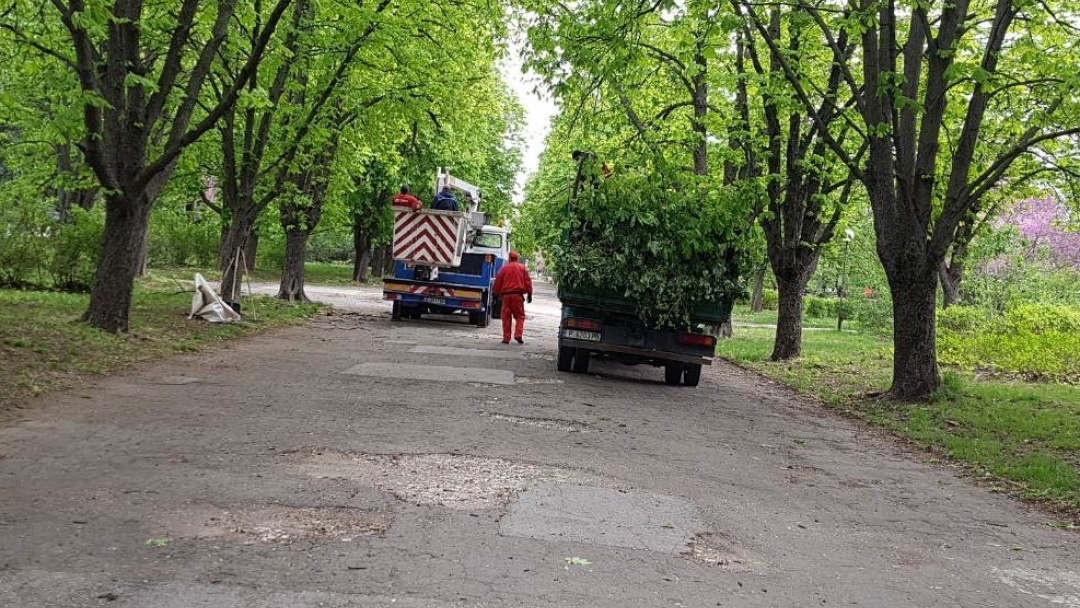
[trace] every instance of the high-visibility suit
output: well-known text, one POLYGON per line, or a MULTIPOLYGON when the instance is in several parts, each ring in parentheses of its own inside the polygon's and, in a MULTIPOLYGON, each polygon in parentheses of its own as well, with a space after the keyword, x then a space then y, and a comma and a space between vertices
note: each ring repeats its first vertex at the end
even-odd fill
POLYGON ((509 343, 511 337, 513 320, 518 320, 512 334, 515 340, 522 344, 525 318, 524 304, 526 299, 531 303, 533 291, 532 281, 527 269, 519 260, 518 252, 510 252, 510 261, 499 270, 493 288, 493 293, 502 300, 501 313, 503 329, 503 343, 509 343))
POLYGON ((419 199, 406 192, 397 194, 393 197, 392 202, 393 206, 409 207, 413 210, 418 210, 422 208, 423 204, 419 199))

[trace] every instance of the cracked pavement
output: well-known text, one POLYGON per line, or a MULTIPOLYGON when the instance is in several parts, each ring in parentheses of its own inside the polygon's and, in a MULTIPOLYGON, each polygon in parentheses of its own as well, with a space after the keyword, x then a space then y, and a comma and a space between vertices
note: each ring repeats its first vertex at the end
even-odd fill
POLYGON ((300 327, 239 341, 220 349, 146 365, 34 403, 20 421, 0 428, 0 606, 26 608, 124 607, 204 608, 337 607, 474 608, 496 607, 829 606, 1080 607, 1080 544, 1075 533, 1051 527, 1052 517, 972 484, 951 471, 924 463, 873 429, 845 420, 770 382, 721 362, 705 370, 698 389, 664 385, 661 370, 599 362, 588 376, 555 372, 555 332, 560 309, 549 286, 528 309, 525 345, 500 345, 498 322, 479 330, 455 316, 393 323, 377 288, 309 288, 309 294, 338 308, 300 327))

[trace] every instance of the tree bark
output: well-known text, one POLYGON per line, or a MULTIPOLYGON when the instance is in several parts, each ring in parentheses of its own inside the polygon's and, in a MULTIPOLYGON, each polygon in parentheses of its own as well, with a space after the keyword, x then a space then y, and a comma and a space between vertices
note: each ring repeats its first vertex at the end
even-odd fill
POLYGON ((276 297, 291 302, 299 301, 306 302, 310 301, 304 290, 304 265, 306 257, 306 246, 310 233, 307 229, 299 228, 287 228, 286 236, 285 261, 278 293, 276 297))
POLYGON ((888 394, 892 398, 903 401, 918 401, 927 399, 940 385, 941 380, 936 357, 936 277, 934 271, 924 272, 908 272, 901 276, 889 277, 893 301, 894 329, 894 351, 893 382, 888 394))
POLYGON ((219 292, 223 300, 230 302, 239 302, 244 273, 254 270, 255 241, 256 237, 252 228, 259 212, 247 208, 248 213, 240 212, 233 214, 229 226, 223 233, 219 248, 218 268, 224 270, 219 292), (237 251, 242 251, 241 263, 237 264, 237 251))
POLYGON ((353 280, 362 283, 368 281, 368 272, 372 257, 372 240, 365 216, 358 213, 353 213, 353 235, 354 257, 353 280))
POLYGON ((938 274, 942 292, 942 303, 944 308, 961 303, 961 283, 963 276, 963 263, 955 260, 951 265, 945 262, 940 265, 938 274))
POLYGON ((801 357, 802 335, 803 295, 806 287, 817 266, 821 249, 808 247, 804 245, 777 252, 771 253, 770 259, 777 282, 778 296, 778 319, 771 360, 780 361, 801 357))
POLYGON ((127 332, 129 328, 129 316, 139 251, 146 237, 150 207, 149 201, 130 201, 120 191, 105 196, 106 214, 103 239, 88 309, 82 318, 93 326, 111 333, 127 332))
POLYGON ((782 361, 800 357, 802 341, 803 287, 798 284, 778 279, 778 318, 774 343, 774 348, 770 358, 773 361, 782 361))
POLYGON ((764 308, 763 295, 763 290, 764 278, 768 268, 767 263, 763 263, 754 271, 754 279, 751 300, 751 312, 758 313, 762 312, 764 308))

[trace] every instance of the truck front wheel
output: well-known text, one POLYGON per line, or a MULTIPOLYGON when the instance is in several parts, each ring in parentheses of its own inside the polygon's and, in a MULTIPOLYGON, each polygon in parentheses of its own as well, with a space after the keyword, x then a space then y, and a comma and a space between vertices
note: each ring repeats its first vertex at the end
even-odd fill
POLYGON ((571 371, 574 358, 575 350, 574 348, 564 346, 560 346, 558 350, 557 370, 563 372, 567 372, 571 371))
POLYGON ((696 387, 699 383, 701 374, 702 366, 701 364, 686 364, 683 376, 683 384, 689 387, 696 387))

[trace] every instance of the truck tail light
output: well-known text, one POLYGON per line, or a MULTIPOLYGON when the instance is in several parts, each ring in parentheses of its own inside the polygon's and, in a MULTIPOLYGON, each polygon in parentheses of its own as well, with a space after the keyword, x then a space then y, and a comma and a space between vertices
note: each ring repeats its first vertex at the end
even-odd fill
POLYGON ((678 340, 679 344, 708 347, 715 347, 716 339, 714 336, 707 334, 700 334, 682 333, 678 340))
POLYGON ((461 308, 472 309, 480 309, 480 302, 467 301, 460 304, 461 308))
POLYGON ((565 327, 575 329, 591 331, 600 331, 602 327, 602 323, 600 321, 593 319, 573 317, 570 317, 565 320, 565 327))
POLYGON ((388 293, 384 292, 383 297, 386 300, 397 300, 399 299, 399 295, 394 293, 388 293))

